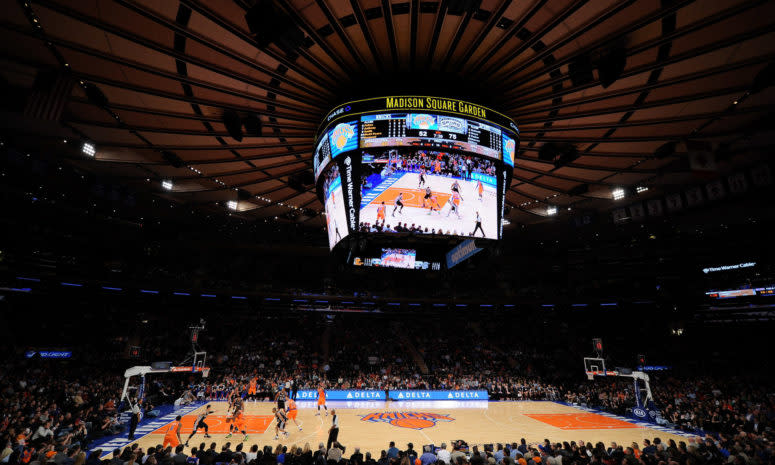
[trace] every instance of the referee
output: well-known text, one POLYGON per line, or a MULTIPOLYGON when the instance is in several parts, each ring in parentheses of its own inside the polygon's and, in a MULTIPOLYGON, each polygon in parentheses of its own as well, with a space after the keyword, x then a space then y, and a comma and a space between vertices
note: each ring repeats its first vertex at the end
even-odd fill
POLYGON ((332 425, 329 431, 328 439, 326 449, 330 450, 332 444, 338 440, 339 428, 339 422, 338 415, 335 409, 331 409, 332 419, 332 425))
POLYGON ((141 411, 140 407, 142 403, 142 399, 137 399, 137 401, 131 408, 131 413, 128 440, 134 440, 134 434, 137 427, 141 418, 141 411))

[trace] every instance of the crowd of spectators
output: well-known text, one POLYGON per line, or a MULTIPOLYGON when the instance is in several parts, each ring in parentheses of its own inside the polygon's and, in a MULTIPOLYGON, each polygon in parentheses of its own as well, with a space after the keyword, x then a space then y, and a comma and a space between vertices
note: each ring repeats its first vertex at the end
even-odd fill
POLYGON ((122 450, 116 449, 104 460, 100 460, 103 451, 97 450, 87 455, 77 447, 64 452, 32 454, 28 463, 38 464, 47 462, 81 465, 210 465, 223 464, 246 465, 573 465, 772 465, 775 461, 773 435, 770 431, 764 434, 745 433, 700 437, 688 437, 686 441, 662 440, 658 437, 628 444, 576 441, 552 442, 548 439, 538 443, 529 443, 523 438, 512 443, 468 445, 464 440, 456 440, 448 447, 445 442, 437 446, 425 445, 418 451, 411 442, 400 450, 392 440, 384 450, 362 452, 359 447, 348 447, 336 441, 328 450, 322 442, 313 450, 309 443, 258 447, 257 443, 248 448, 241 443, 234 446, 228 442, 218 448, 214 441, 208 445, 204 442, 187 451, 181 446, 164 448, 160 445, 145 450, 135 444, 122 450))

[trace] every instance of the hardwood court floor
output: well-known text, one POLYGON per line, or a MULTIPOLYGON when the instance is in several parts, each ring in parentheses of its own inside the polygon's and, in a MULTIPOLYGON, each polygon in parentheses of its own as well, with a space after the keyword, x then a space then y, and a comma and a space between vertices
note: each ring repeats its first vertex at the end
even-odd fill
MULTIPOLYGON (((355 446, 378 455, 393 439, 401 449, 411 442, 418 448, 425 444, 449 443, 453 440, 464 439, 470 444, 518 442, 523 437, 530 443, 542 442, 546 438, 553 442, 572 441, 603 442, 607 445, 612 441, 626 445, 636 441, 640 446, 644 438, 685 439, 676 435, 636 425, 613 418, 550 402, 429 401, 399 402, 332 402, 328 409, 336 408, 340 416, 340 428, 339 441, 346 446, 349 455, 355 446)), ((298 420, 302 427, 302 432, 291 422, 288 426, 289 437, 274 441, 274 424, 271 411, 273 404, 266 402, 247 402, 245 414, 249 438, 244 447, 282 444, 287 445, 309 443, 314 450, 320 442, 326 442, 331 416, 316 416, 315 402, 298 402, 299 409, 298 420)), ((228 425, 225 420, 226 402, 211 402, 216 413, 207 418, 212 439, 205 439, 200 429, 189 444, 196 447, 202 442, 216 442, 219 447, 229 440, 233 446, 242 441, 242 433, 227 439, 228 425)), ((161 428, 135 441, 143 447, 154 446, 162 442, 165 428, 161 428)), ((184 442, 190 433, 198 410, 184 417, 182 435, 184 442)))

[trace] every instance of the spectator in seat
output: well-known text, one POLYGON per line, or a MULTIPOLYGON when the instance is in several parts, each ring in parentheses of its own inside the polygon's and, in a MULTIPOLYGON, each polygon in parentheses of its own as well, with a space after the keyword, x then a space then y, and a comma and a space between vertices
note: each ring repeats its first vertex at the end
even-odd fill
POLYGON ((360 451, 360 447, 354 447, 354 452, 351 456, 349 461, 351 465, 363 465, 363 461, 364 459, 363 455, 360 451))
POLYGON ((338 442, 334 442, 331 448, 328 452, 326 457, 328 461, 340 462, 342 458, 343 451, 340 444, 338 442))
POLYGON ((391 441, 389 444, 389 448, 387 451, 387 457, 389 460, 392 459, 397 459, 399 454, 399 449, 395 447, 395 442, 391 441))
POLYGON ((435 454, 431 451, 431 446, 423 446, 423 453, 421 457, 420 456, 421 465, 430 465, 436 462, 437 458, 435 454))
POLYGON ((415 459, 416 459, 418 454, 417 453, 414 449, 413 447, 413 443, 408 443, 407 446, 407 450, 403 453, 408 457, 410 465, 414 465, 415 459))
POLYGON ((447 449, 447 447, 446 443, 442 443, 439 450, 436 455, 438 460, 448 465, 450 464, 451 456, 450 452, 447 449))
MULTIPOLYGON (((186 464, 188 457, 184 452, 184 446, 180 443, 175 449, 175 454, 173 457, 173 465, 182 465, 186 464)), ((194 453, 192 450, 192 454, 194 453)))

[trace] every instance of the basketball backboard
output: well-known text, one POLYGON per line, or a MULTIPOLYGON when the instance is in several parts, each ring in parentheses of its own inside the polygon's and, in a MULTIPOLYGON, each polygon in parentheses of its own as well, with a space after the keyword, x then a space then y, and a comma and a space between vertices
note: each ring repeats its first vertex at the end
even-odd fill
POLYGON ((606 374, 605 362, 603 358, 585 357, 584 360, 584 365, 587 376, 591 381, 595 375, 601 376, 605 376, 606 374))

